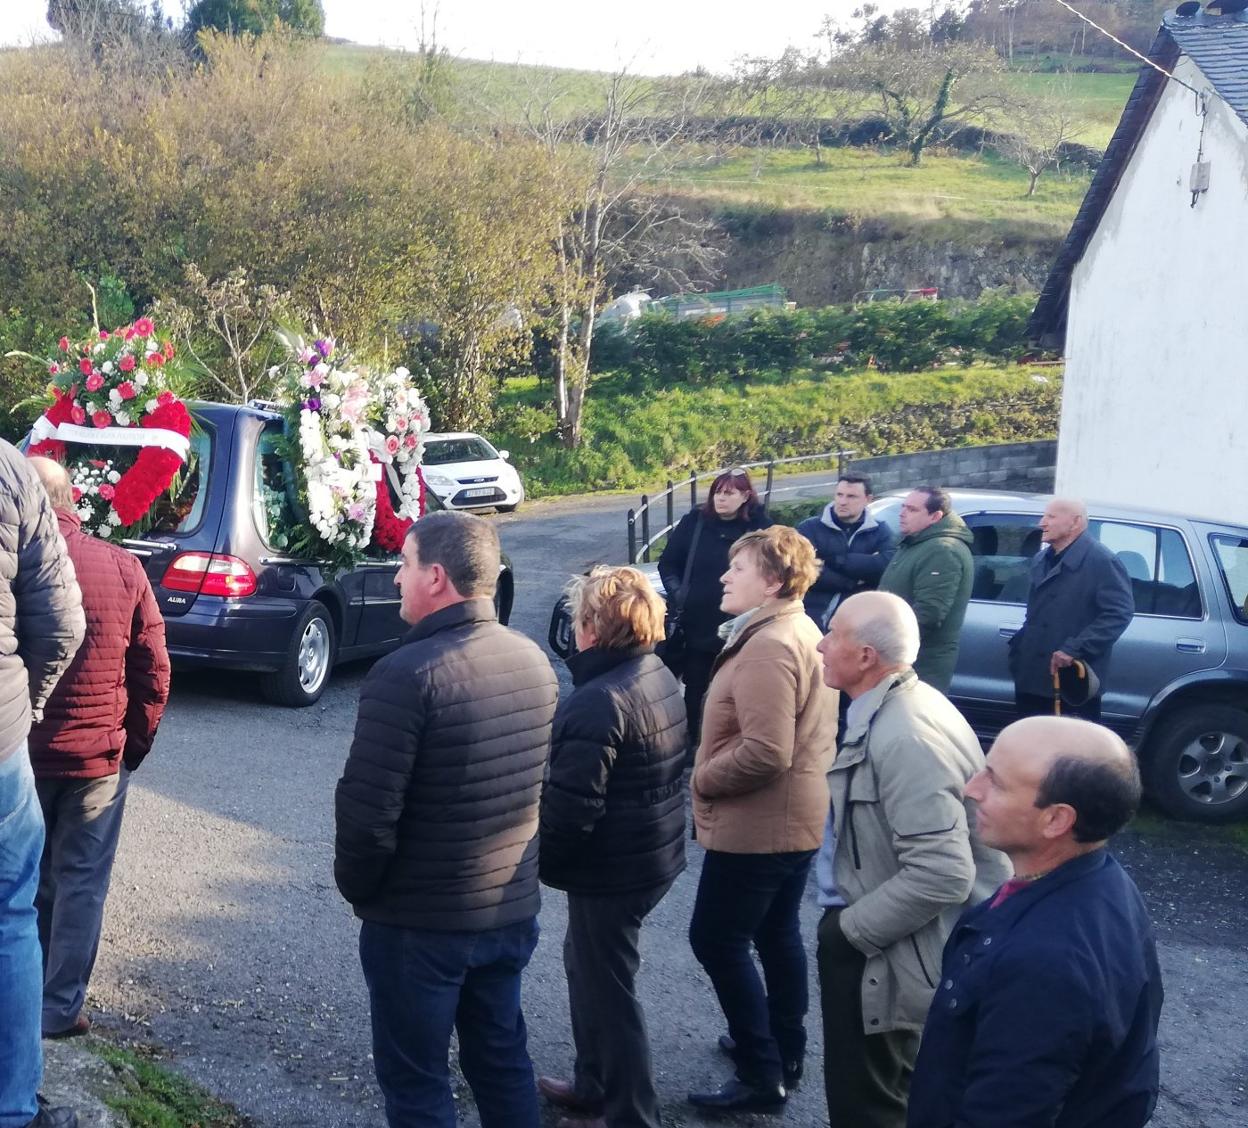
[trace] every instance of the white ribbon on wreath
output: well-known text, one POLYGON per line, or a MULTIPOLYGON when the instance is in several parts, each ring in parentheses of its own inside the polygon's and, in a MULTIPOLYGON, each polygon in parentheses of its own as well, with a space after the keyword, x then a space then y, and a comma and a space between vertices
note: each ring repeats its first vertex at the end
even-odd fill
MULTIPOLYGON (((383 467, 388 481, 401 502, 397 516, 415 519, 419 517, 419 481, 415 474, 415 465, 408 468, 401 477, 396 467, 396 460, 402 457, 393 455, 386 449, 386 434, 367 427, 365 432, 369 448, 383 467)), ((411 462, 410 458, 401 461, 411 462)))
POLYGON ((131 447, 157 446, 173 451, 185 462, 189 454, 190 439, 170 429, 110 426, 101 428, 83 426, 66 422, 54 425, 43 415, 34 422, 32 429, 32 442, 38 442, 50 439, 66 442, 131 447))

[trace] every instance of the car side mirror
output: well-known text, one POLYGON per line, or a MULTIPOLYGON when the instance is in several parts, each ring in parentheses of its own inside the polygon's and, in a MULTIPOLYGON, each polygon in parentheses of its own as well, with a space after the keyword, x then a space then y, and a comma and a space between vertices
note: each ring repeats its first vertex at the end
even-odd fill
POLYGON ((501 450, 498 452, 500 459, 505 460, 509 460, 510 452, 507 450, 501 450))

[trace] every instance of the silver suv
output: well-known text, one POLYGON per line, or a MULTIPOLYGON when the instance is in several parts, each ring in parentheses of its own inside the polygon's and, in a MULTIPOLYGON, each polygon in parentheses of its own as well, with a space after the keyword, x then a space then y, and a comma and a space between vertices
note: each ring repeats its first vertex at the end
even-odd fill
MULTIPOLYGON (((1205 821, 1227 821, 1248 815, 1248 529, 1148 510, 1089 503, 1089 533, 1117 554, 1132 580, 1135 616, 1114 648, 1103 699, 1103 722, 1124 737, 1137 751, 1149 793, 1170 814, 1205 821)), ((1013 686, 1007 664, 1007 640, 1022 627, 1027 599, 1029 562, 1041 546, 1038 520, 1049 497, 1040 495, 950 490, 956 509, 974 533, 975 578, 950 695, 983 739, 990 738, 1013 718, 1013 686)), ((896 528, 902 493, 881 496, 871 507, 877 518, 896 528)))

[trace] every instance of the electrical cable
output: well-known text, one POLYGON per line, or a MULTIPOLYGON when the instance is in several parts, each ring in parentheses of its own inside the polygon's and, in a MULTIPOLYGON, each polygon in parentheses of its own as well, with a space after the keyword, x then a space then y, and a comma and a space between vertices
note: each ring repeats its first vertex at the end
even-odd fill
POLYGON ((1055 0, 1058 4, 1082 21, 1126 51, 1170 80, 1189 90, 1203 101, 1210 92, 1201 92, 1176 76, 1142 53, 1120 39, 1072 6, 1067 0, 1055 0))

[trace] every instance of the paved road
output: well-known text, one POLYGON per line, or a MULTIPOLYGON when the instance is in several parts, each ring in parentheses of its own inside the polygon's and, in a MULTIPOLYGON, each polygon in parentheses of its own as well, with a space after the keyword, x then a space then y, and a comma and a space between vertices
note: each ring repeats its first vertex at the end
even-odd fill
MULTIPOLYGON (((363 665, 341 670, 317 707, 293 712, 266 705, 247 676, 180 675, 155 754, 134 777, 93 995, 107 1026, 168 1046, 178 1067, 242 1108, 265 1128, 375 1128, 383 1124, 371 1069, 367 1005, 356 953, 357 926, 332 885, 332 795, 350 738, 363 665)), ((1157 914, 1169 989, 1165 1020, 1166 1090, 1156 1124, 1164 1128, 1218 1128, 1243 1121, 1248 1058, 1248 965, 1242 932, 1248 893, 1245 858, 1182 836, 1174 844, 1127 840, 1122 849, 1157 914)), ((691 958, 685 936, 700 858, 694 846, 689 869, 652 917, 643 935, 643 982, 666 1121, 674 1125, 701 1123, 682 1102, 686 1090, 722 1081, 728 1069, 713 1047, 722 1024, 707 982, 691 958)), ((497 521, 519 575, 514 626, 544 640, 550 606, 567 575, 595 562, 624 559, 623 499, 540 504, 497 521)), ((562 895, 547 892, 541 919, 544 934, 524 986, 532 1054, 539 1070, 565 1074, 572 1060, 560 950, 565 917, 562 895)), ((802 1126, 826 1124, 817 1064, 787 1109, 785 1123, 802 1126)), ((813 935, 817 910, 809 896, 803 912, 806 935, 813 935)), ((785 483, 815 493, 826 474, 785 483)), ((465 1095, 463 1122, 478 1123, 465 1095)), ((812 1061, 818 1061, 817 1029, 812 1028, 812 1061)))

